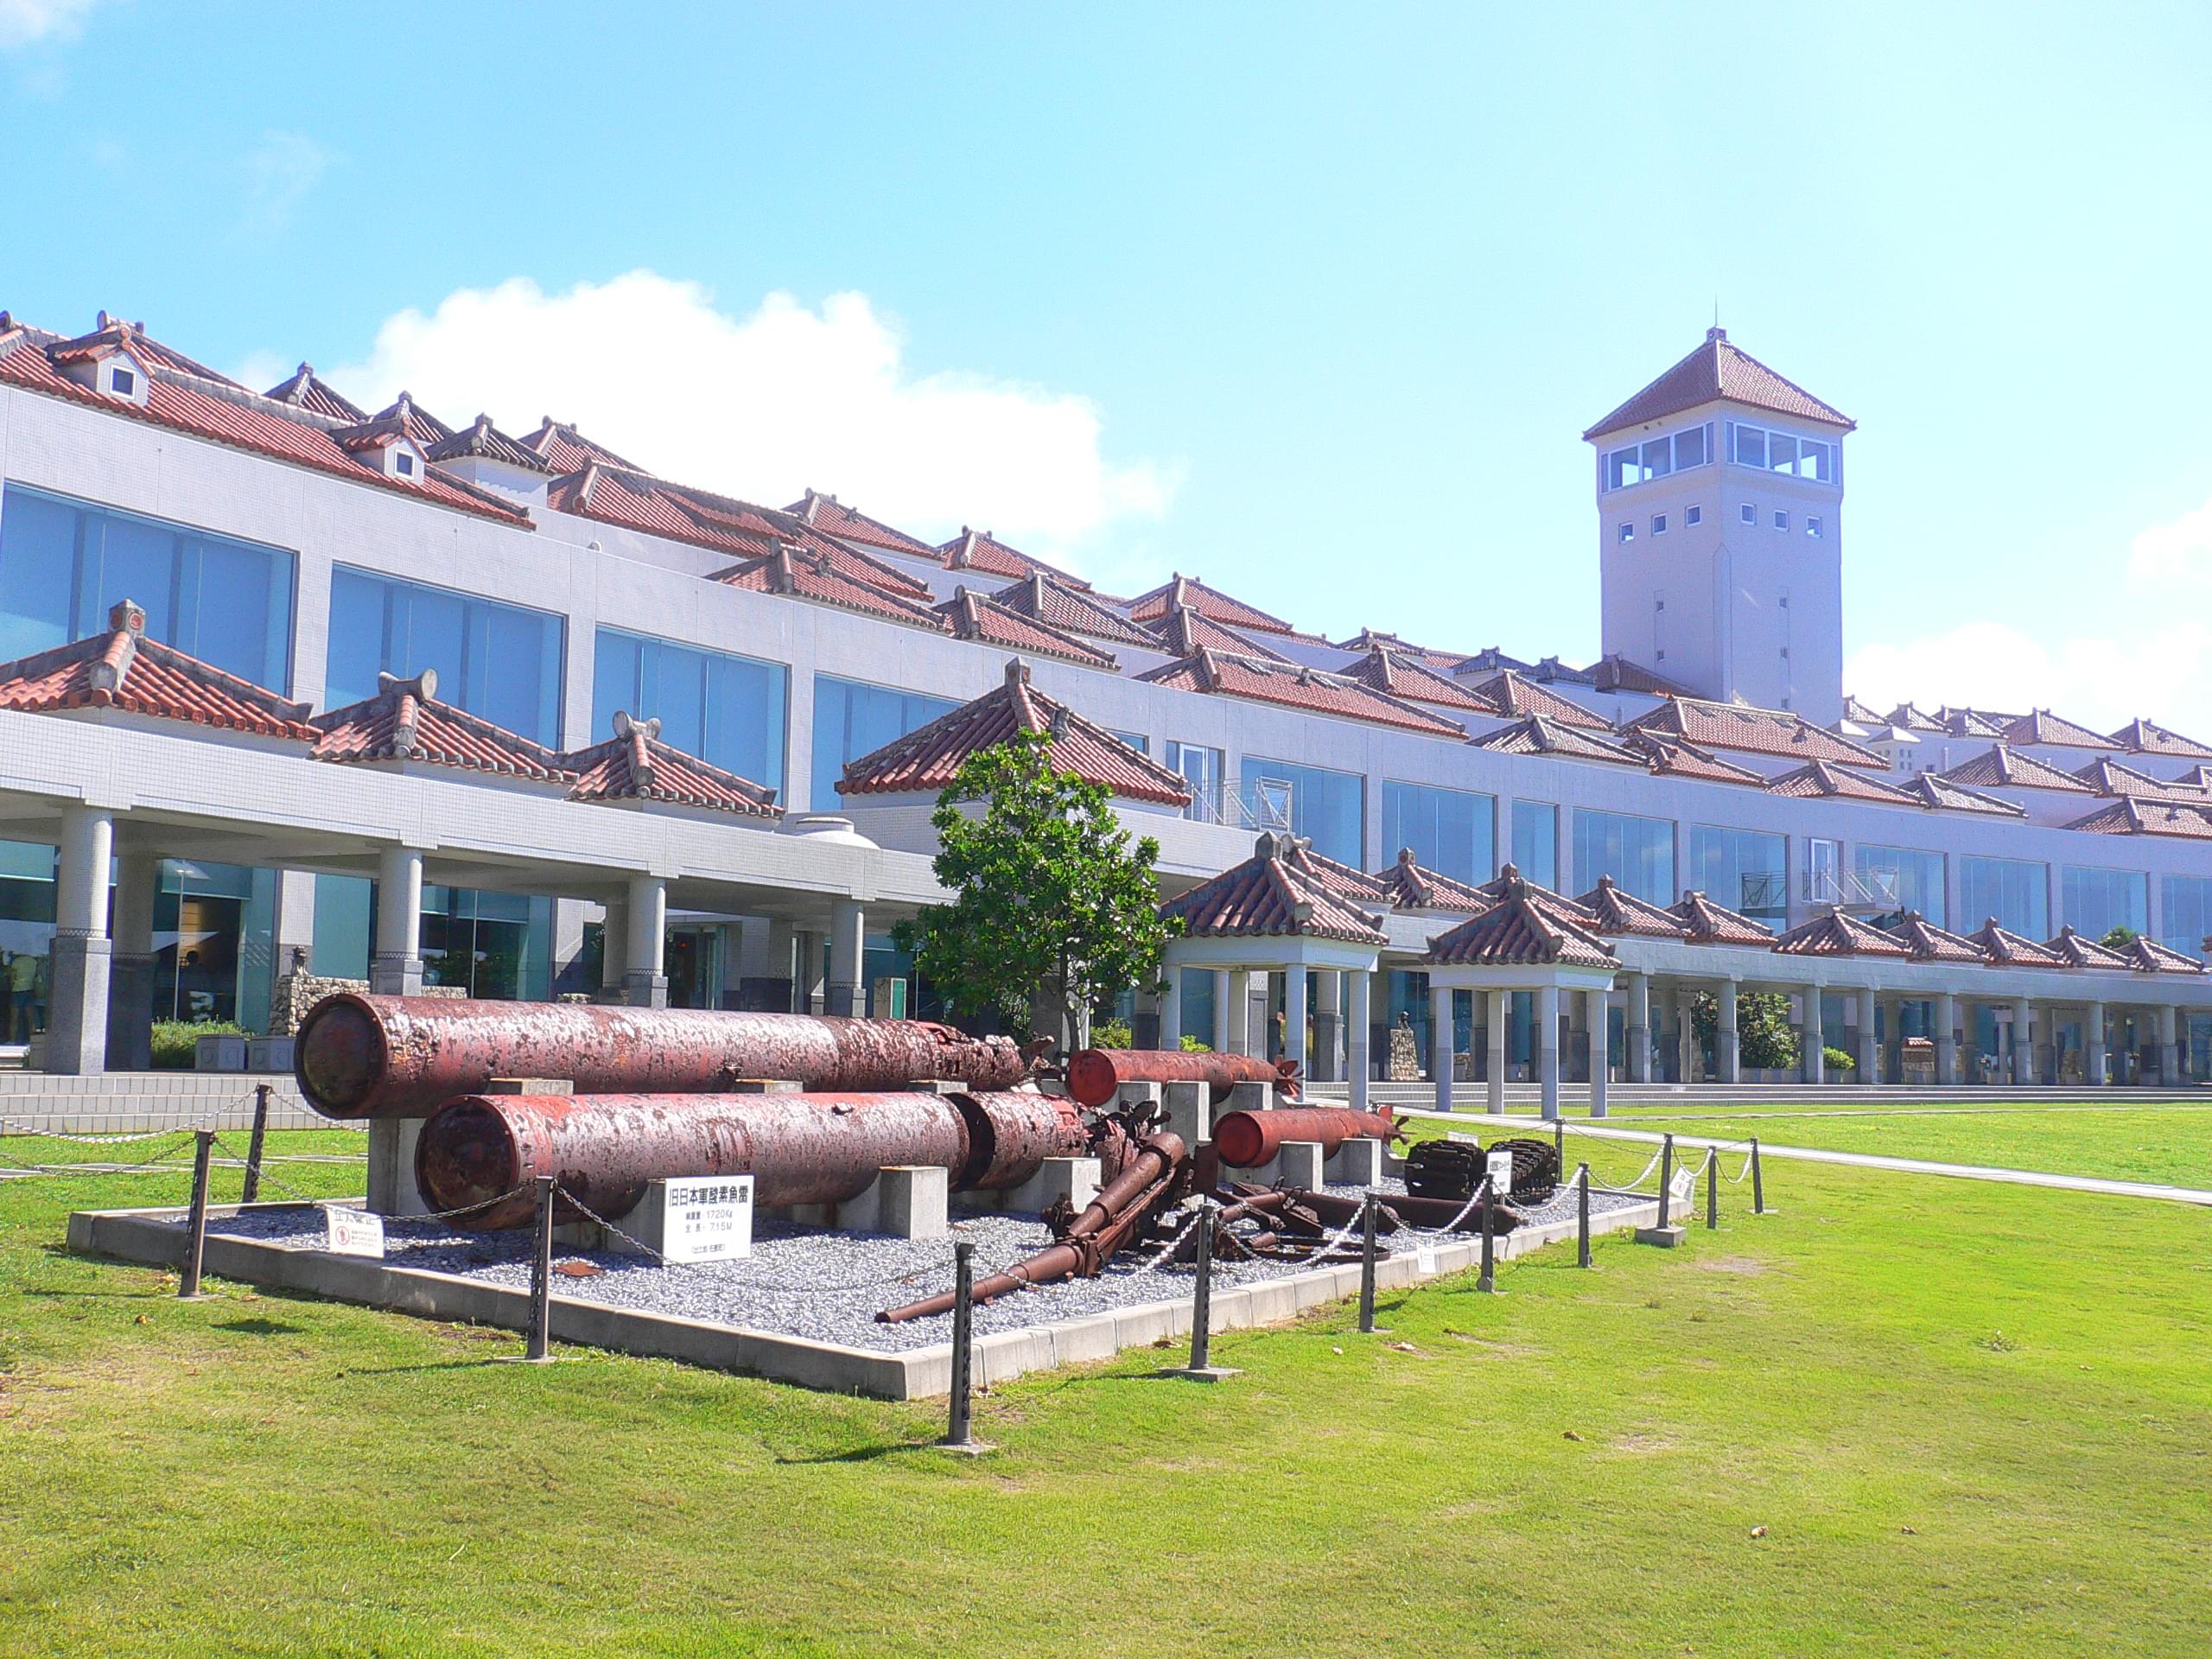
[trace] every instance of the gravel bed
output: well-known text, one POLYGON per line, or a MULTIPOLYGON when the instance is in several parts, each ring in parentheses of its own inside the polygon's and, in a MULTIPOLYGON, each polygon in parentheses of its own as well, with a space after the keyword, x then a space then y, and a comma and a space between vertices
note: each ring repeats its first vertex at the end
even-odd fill
MULTIPOLYGON (((880 1351, 925 1348, 950 1339, 950 1314, 890 1325, 875 1321, 876 1311, 952 1288, 950 1240, 906 1241, 877 1235, 831 1232, 763 1217, 756 1221, 753 1255, 736 1262, 664 1268, 642 1256, 556 1248, 555 1294, 880 1351), (559 1273, 561 1263, 589 1263, 603 1271, 576 1278, 559 1273)), ((1154 1249, 1123 1251, 1097 1278, 1067 1280, 975 1309, 975 1329, 981 1335, 1188 1296, 1195 1274, 1189 1266, 1149 1267, 1154 1249)), ((462 1275, 521 1288, 530 1284, 530 1230, 463 1235, 436 1223, 386 1219, 386 1259, 394 1265, 462 1275)), ((952 1235, 975 1243, 979 1280, 1050 1244, 1050 1231, 1033 1216, 955 1211, 952 1235)), ((323 1224, 313 1211, 289 1209, 210 1220, 209 1231, 314 1247, 323 1242, 323 1224)), ((1215 1262, 1215 1286, 1230 1288, 1308 1270, 1301 1262, 1215 1262)), ((1550 1202, 1522 1210, 1535 1224, 1573 1217, 1574 1191, 1563 1185, 1550 1202)), ((1632 1205, 1637 1199, 1592 1192, 1592 1216, 1632 1205)), ((1392 1251, 1408 1251, 1439 1239, 1427 1234, 1381 1240, 1392 1251)), ((1389 1179, 1377 1191, 1402 1193, 1402 1184, 1389 1179)), ((1357 1188, 1331 1188, 1341 1196, 1357 1197, 1357 1188)))

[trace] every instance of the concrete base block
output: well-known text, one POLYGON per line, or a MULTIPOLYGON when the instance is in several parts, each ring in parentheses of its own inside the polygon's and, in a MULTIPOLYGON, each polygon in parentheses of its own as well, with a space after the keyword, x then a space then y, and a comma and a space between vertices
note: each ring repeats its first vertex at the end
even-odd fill
POLYGON ((1203 1382, 1220 1382, 1243 1374, 1238 1369, 1211 1365, 1201 1368, 1183 1367, 1165 1369, 1155 1374, 1163 1377, 1173 1377, 1203 1382))
POLYGON ((892 1166, 880 1171, 875 1181, 861 1196, 839 1206, 839 1225, 847 1230, 872 1232, 911 1240, 936 1239, 949 1236, 949 1172, 940 1166, 892 1166))
POLYGON ((1233 1085, 1228 1100, 1221 1104, 1215 1117, 1231 1111, 1260 1111, 1270 1109, 1275 1105, 1275 1095, 1272 1086, 1259 1083, 1239 1083, 1233 1085))
POLYGON ((367 1209, 379 1215, 401 1217, 429 1214, 430 1207, 422 1196, 416 1177, 416 1151, 425 1118, 372 1118, 368 1124, 368 1165, 367 1209))
POLYGON ((800 1092, 804 1086, 797 1081, 770 1079, 743 1079, 731 1081, 720 1091, 734 1094, 764 1094, 781 1092, 800 1092))
POLYGON ((495 1077, 488 1080, 484 1091, 486 1095, 517 1096, 553 1095, 569 1096, 574 1094, 574 1084, 571 1079, 543 1077, 495 1077))
POLYGON ((1635 1242, 1669 1249, 1680 1246, 1684 1241, 1686 1230, 1682 1226, 1671 1224, 1665 1227, 1650 1226, 1635 1228, 1634 1234, 1635 1242))
POLYGON ((1122 1109, 1147 1104, 1157 1106, 1162 1103, 1164 1089, 1169 1086, 1155 1082, 1125 1082, 1118 1085, 1116 1105, 1122 1109))
POLYGON ((1039 1215, 1062 1198, 1078 1211, 1089 1205, 1097 1193, 1103 1180, 1102 1161, 1095 1157, 1048 1158, 1034 1177, 1003 1194, 1000 1207, 1013 1211, 1039 1215))
POLYGON ((1325 1157, 1319 1142, 1283 1141, 1274 1157, 1259 1168, 1252 1178, 1264 1185, 1285 1185, 1313 1191, 1325 1185, 1325 1157))
POLYGON ((1383 1178, 1384 1143, 1375 1138, 1356 1137, 1343 1143, 1336 1153, 1329 1156, 1325 1168, 1329 1184, 1365 1188, 1377 1185, 1383 1178))
POLYGON ((1210 1087, 1203 1083, 1171 1083, 1161 1086, 1160 1098, 1167 1130, 1183 1140, 1186 1147, 1192 1149, 1211 1140, 1212 1115, 1210 1087))

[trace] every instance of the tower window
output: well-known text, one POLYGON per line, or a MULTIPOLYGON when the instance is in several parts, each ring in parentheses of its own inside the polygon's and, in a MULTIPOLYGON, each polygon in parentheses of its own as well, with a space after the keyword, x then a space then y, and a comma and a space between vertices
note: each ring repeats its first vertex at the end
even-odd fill
POLYGON ((111 372, 111 386, 116 394, 127 397, 135 394, 136 380, 134 372, 129 370, 118 368, 111 372))
POLYGON ((1823 520, 1818 517, 1808 517, 1805 522, 1805 532, 1808 537, 1818 539, 1823 537, 1824 534, 1823 520))
POLYGON ((1730 458, 1738 464, 1828 483, 1835 482, 1838 449, 1832 442, 1798 437, 1794 435, 1732 422, 1729 425, 1730 458))
POLYGON ((1789 515, 1786 510, 1776 510, 1772 516, 1773 527, 1777 530, 1786 531, 1789 527, 1789 515))
POLYGON ((1713 459, 1715 448, 1711 423, 1679 432, 1606 452, 1602 456, 1601 480, 1604 492, 1628 487, 1694 467, 1705 465, 1713 459))
POLYGON ((1635 532, 1632 523, 1624 522, 1617 526, 1617 543, 1624 544, 1633 540, 1635 532))
POLYGON ((1753 504, 1747 503, 1741 505, 1740 511, 1741 522, 1746 525, 1755 525, 1757 521, 1757 509, 1753 504))
POLYGON ((1655 537, 1663 535, 1668 530, 1668 516, 1662 513, 1653 515, 1650 523, 1650 533, 1655 537))
POLYGON ((415 470, 415 462, 411 454, 403 452, 395 457, 397 474, 403 476, 411 476, 415 470))
POLYGON ((1701 505, 1691 505, 1685 508, 1685 522, 1687 526, 1694 527, 1701 524, 1702 515, 1701 505))

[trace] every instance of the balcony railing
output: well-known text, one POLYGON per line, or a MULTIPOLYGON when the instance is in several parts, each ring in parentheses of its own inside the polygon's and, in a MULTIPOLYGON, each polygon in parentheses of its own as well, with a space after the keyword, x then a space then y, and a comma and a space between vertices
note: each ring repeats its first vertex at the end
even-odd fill
POLYGON ((1900 908, 1898 872, 1874 868, 1854 873, 1839 868, 1808 870, 1801 873, 1800 897, 1807 905, 1832 906, 1847 912, 1880 912, 1900 908))

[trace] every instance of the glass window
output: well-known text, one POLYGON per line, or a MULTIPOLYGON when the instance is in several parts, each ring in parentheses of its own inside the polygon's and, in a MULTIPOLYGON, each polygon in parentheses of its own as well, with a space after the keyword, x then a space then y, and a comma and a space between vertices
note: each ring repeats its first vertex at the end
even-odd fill
POLYGON ((1689 833, 1689 866, 1684 886, 1701 889, 1718 903, 1763 921, 1785 918, 1788 911, 1787 839, 1780 835, 1706 825, 1692 825, 1689 833))
POLYGON ((818 675, 815 677, 810 810, 829 812, 841 798, 836 785, 847 763, 865 755, 951 711, 958 704, 950 700, 818 675))
POLYGON ((1707 459, 1707 428, 1700 426, 1675 435, 1673 440, 1675 469, 1681 470, 1703 464, 1707 459))
POLYGON ((2063 922, 2091 939, 2098 939, 2118 925, 2141 935, 2148 929, 2148 877, 2144 872, 2069 866, 2061 868, 2063 922))
POLYGON ((2161 944, 2200 959, 2206 955, 2205 938, 2212 933, 2212 878, 2170 874, 2160 877, 2161 915, 2161 944))
POLYGON ((1382 860, 1394 860, 1400 849, 1410 848, 1421 866, 1471 885, 1488 880, 1494 872, 1496 800, 1491 796, 1418 784, 1386 780, 1382 786, 1382 860))
POLYGON ((1617 543, 1626 543, 1633 541, 1635 531, 1631 522, 1621 522, 1617 528, 1617 543))
POLYGON ((1663 535, 1668 528, 1668 517, 1664 513, 1653 515, 1651 521, 1651 532, 1654 536, 1663 535))
POLYGON ((1622 488, 1644 481, 1646 476, 1641 464, 1639 449, 1634 446, 1611 452, 1606 456, 1605 473, 1605 487, 1609 490, 1622 488))
POLYGON ((1186 969, 1180 976, 1181 996, 1181 1032, 1185 1036, 1194 1037, 1211 1047, 1215 1039, 1217 974, 1200 969, 1186 969))
POLYGON ((1601 876, 1608 876, 1632 895, 1659 905, 1675 901, 1675 824, 1669 821, 1577 808, 1573 817, 1573 889, 1578 894, 1594 887, 1601 876))
POLYGON ((1123 743, 1142 753, 1150 754, 1148 735, 1139 733, 1115 730, 1111 734, 1123 743))
POLYGON ((54 933, 56 854, 52 845, 0 840, 0 1041, 23 1045, 47 1024, 51 940, 54 933))
POLYGON ((372 951, 373 881, 362 878, 318 874, 315 885, 314 931, 310 963, 315 976, 366 980, 372 951))
POLYGON ((1773 526, 1776 530, 1786 531, 1789 526, 1789 516, 1787 511, 1777 510, 1773 512, 1772 518, 1773 526))
POLYGON ((1800 440, 1799 475, 1827 482, 1834 481, 1834 447, 1827 442, 1810 440, 1800 440))
POLYGON ((1892 918, 1908 910, 1916 912, 1937 926, 1946 926, 1944 855, 1940 853, 1872 844, 1859 844, 1853 849, 1853 874, 1872 899, 1888 906, 1892 918))
POLYGON ((10 486, 0 499, 0 659, 9 660, 105 630, 113 604, 128 598, 144 608, 149 635, 233 674, 279 691, 289 690, 295 556, 285 551, 10 486))
POLYGON ((1769 471, 1786 474, 1795 472, 1798 442, 1789 434, 1770 432, 1765 435, 1768 460, 1767 464, 1769 471))
POLYGON ((154 1017, 158 1020, 235 1021, 252 1031, 266 1030, 273 986, 276 871, 177 861, 162 861, 154 911, 154 1017))
POLYGON ((1746 503, 1742 505, 1739 510, 1741 522, 1746 525, 1755 525, 1757 518, 1757 509, 1753 504, 1746 503))
POLYGON ((550 1000, 552 900, 547 897, 428 886, 423 890, 421 947, 426 983, 463 987, 472 998, 531 1001, 550 1000))
POLYGON ((1220 823, 1228 822, 1224 798, 1225 756, 1221 749, 1169 741, 1166 747, 1166 765, 1181 776, 1191 789, 1192 798, 1183 815, 1195 821, 1220 823))
POLYGON ((1732 428, 1734 447, 1734 460, 1739 464, 1763 468, 1766 466, 1766 435, 1761 429, 1737 424, 1732 428))
POLYGON ((438 697, 528 739, 550 746, 560 743, 563 620, 556 615, 341 566, 334 567, 325 707, 340 708, 375 695, 379 671, 408 677, 433 668, 439 677, 438 697))
POLYGON ((1700 505, 1692 505, 1685 508, 1685 522, 1687 526, 1695 526, 1701 524, 1702 510, 1700 505))
POLYGON ((1672 471, 1671 439, 1657 438, 1642 444, 1641 454, 1642 470, 1646 479, 1666 476, 1672 471))
POLYGON ((662 720, 662 741, 780 792, 784 781, 788 671, 782 665, 699 647, 680 645, 601 626, 595 635, 594 720, 588 741, 603 741, 612 735, 614 712, 662 720))
POLYGON ((1512 861, 1523 878, 1537 886, 1556 891, 1559 880, 1557 864, 1558 835, 1558 808, 1553 804, 1517 799, 1512 806, 1512 861))
POLYGON ((1322 855, 1356 867, 1363 867, 1364 830, 1364 779, 1363 776, 1248 754, 1243 759, 1241 785, 1249 822, 1257 828, 1287 828, 1299 836, 1310 838, 1314 850, 1322 855))
POLYGON ((1991 917, 2006 930, 2038 940, 2048 936, 2048 866, 2038 862, 1964 855, 1961 861, 1961 912, 1957 926, 1967 932, 1977 930, 1991 917))
POLYGON ((1822 518, 1817 517, 1808 517, 1805 521, 1805 533, 1809 537, 1817 539, 1822 537, 1824 533, 1822 518))

